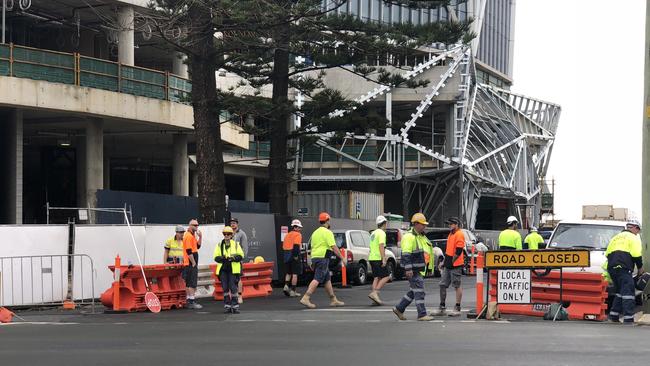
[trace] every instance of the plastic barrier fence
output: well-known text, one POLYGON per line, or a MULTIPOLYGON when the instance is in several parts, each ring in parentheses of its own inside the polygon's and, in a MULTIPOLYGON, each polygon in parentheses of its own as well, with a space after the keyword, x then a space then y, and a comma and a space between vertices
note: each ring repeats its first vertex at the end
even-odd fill
MULTIPOLYGON (((242 298, 267 297, 272 293, 271 283, 272 279, 274 262, 264 262, 260 263, 243 263, 243 274, 241 278, 243 286, 242 298)), ((216 264, 210 266, 214 282, 214 291, 213 296, 215 300, 223 300, 223 292, 221 284, 216 274, 216 264)))

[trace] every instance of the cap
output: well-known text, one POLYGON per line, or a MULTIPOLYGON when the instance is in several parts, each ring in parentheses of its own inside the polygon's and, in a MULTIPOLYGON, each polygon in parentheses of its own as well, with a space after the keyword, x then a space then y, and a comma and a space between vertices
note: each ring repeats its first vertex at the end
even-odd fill
POLYGON ((456 217, 451 217, 446 220, 447 225, 448 224, 454 224, 459 225, 460 223, 460 219, 456 217))
POLYGON ((325 222, 329 220, 330 220, 330 215, 326 212, 321 212, 319 215, 319 222, 325 222))
POLYGON ((186 231, 184 227, 180 225, 178 225, 177 227, 176 225, 175 232, 179 233, 180 232, 184 232, 186 231))
POLYGON ((426 218, 422 213, 417 213, 413 215, 411 219, 411 223, 419 223, 424 225, 428 225, 428 221, 427 223, 426 218))
POLYGON ((383 215, 378 215, 376 219, 376 224, 379 225, 380 225, 388 221, 383 215))
POLYGON ((229 226, 225 226, 222 232, 223 233, 228 233, 232 234, 234 233, 233 229, 229 226))
POLYGON ((229 222, 232 222, 239 223, 238 219, 236 218, 231 218, 229 222))
POLYGON ((293 227, 297 227, 295 226, 302 228, 302 225, 300 221, 301 220, 295 219, 291 222, 291 226, 293 227))

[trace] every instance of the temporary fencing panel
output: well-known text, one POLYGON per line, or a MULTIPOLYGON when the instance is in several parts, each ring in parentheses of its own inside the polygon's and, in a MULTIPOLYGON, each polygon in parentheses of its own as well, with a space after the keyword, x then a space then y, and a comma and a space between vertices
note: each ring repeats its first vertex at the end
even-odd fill
MULTIPOLYGON (((262 263, 243 263, 243 273, 241 279, 243 286, 242 298, 267 297, 272 293, 272 288, 271 283, 273 274, 274 262, 264 262, 262 263)), ((223 290, 218 277, 216 274, 216 265, 210 265, 214 280, 214 300, 223 300, 223 290)))
MULTIPOLYGON (((571 304, 566 308, 570 319, 581 320, 597 320, 602 321, 606 319, 607 282, 603 280, 602 275, 598 273, 574 272, 564 273, 562 275, 562 300, 571 304)), ((532 305, 519 305, 499 304, 500 313, 536 316, 542 317, 547 309, 547 304, 560 303, 560 272, 556 270, 545 276, 532 275, 532 292, 531 296, 532 305)), ((496 273, 491 270, 490 283, 490 294, 492 301, 496 300, 496 273)))

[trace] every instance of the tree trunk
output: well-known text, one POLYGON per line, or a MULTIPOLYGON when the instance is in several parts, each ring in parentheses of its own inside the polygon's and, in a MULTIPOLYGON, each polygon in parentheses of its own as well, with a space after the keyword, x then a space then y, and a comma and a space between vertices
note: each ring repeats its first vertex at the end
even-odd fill
POLYGON ((200 219, 202 223, 222 223, 225 216, 225 184, 223 155, 217 98, 215 73, 216 53, 213 37, 210 15, 197 6, 189 8, 189 14, 195 25, 198 25, 190 36, 193 42, 193 54, 188 55, 188 61, 190 68, 192 83, 192 92, 191 96, 193 109, 197 159, 198 179, 198 195, 200 219))
POLYGON ((272 102, 277 111, 270 120, 270 140, 269 185, 269 200, 271 212, 283 215, 288 215, 288 207, 287 203, 288 195, 289 178, 287 166, 288 146, 288 122, 290 117, 288 96, 289 84, 289 33, 288 24, 278 30, 278 46, 274 53, 273 85, 272 102))

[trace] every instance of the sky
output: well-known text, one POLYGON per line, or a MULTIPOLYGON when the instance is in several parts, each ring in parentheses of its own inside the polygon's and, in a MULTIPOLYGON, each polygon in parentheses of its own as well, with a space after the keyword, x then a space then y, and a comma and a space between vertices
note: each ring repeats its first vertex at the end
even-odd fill
POLYGON ((605 204, 628 208, 640 216, 641 210, 641 162, 643 102, 645 15, 645 0, 606 1, 554 0, 517 0, 516 6, 513 78, 512 91, 562 105, 562 111, 547 178, 555 178, 555 212, 558 219, 578 219, 581 215, 582 205, 605 204))

